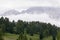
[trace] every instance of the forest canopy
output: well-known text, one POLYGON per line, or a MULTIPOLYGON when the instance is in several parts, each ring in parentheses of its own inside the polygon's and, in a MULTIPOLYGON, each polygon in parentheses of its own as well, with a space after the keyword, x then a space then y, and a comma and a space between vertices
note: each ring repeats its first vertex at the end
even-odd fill
POLYGON ((32 36, 35 34, 38 34, 40 39, 43 39, 45 37, 52 36, 53 38, 53 40, 55 40, 57 35, 57 33, 60 28, 59 28, 55 25, 53 25, 49 23, 45 23, 37 21, 28 22, 21 20, 19 20, 16 22, 13 20, 11 23, 8 18, 1 17, 0 20, 0 31, 1 29, 0 34, 3 33, 7 33, 16 34, 20 34, 18 35, 26 33, 32 36), (1 31, 2 31, 2 32, 1 33, 1 31))

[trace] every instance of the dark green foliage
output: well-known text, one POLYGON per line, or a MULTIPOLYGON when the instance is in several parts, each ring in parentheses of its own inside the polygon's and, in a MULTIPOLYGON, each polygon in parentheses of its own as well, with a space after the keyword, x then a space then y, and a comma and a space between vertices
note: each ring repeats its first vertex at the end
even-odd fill
POLYGON ((3 35, 1 29, 0 30, 0 40, 3 40, 3 35))
POLYGON ((10 23, 8 18, 5 18, 5 31, 8 32, 11 30, 9 29, 10 27, 10 23))
POLYGON ((53 28, 51 30, 51 34, 53 38, 53 40, 56 40, 57 33, 57 29, 55 25, 53 25, 53 28))
POLYGON ((24 32, 24 25, 23 21, 19 20, 18 21, 16 25, 16 33, 18 34, 22 32, 23 34, 24 32))
POLYGON ((0 40, 3 40, 3 32, 1 27, 0 30, 0 40))
POLYGON ((10 33, 14 33, 15 21, 11 22, 10 21, 9 27, 9 31, 10 33))
POLYGON ((0 25, 1 27, 0 28, 2 28, 3 29, 2 32, 8 32, 8 33, 21 34, 19 36, 20 39, 22 39, 22 37, 24 37, 24 39, 28 40, 26 39, 26 35, 25 36, 22 35, 24 34, 24 31, 26 31, 27 32, 27 34, 30 34, 32 37, 34 34, 39 34, 39 39, 42 40, 44 37, 50 36, 51 34, 52 38, 53 38, 53 40, 56 40, 56 36, 57 36, 57 29, 58 29, 57 26, 54 25, 51 25, 50 23, 47 24, 47 23, 38 22, 39 21, 25 22, 26 21, 18 20, 17 22, 13 21, 11 23, 8 18, 4 18, 2 17, 0 18, 0 25), (26 30, 25 30, 26 29, 26 30))

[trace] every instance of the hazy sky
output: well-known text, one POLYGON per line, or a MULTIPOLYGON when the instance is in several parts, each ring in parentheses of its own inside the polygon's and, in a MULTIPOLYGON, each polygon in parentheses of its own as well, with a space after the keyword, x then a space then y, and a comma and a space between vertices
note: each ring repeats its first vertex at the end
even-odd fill
POLYGON ((5 8, 3 9, 8 8, 13 8, 11 9, 16 8, 23 8, 35 6, 43 6, 56 7, 60 7, 60 0, 0 0, 0 8, 5 8))
POLYGON ((11 9, 15 9, 20 10, 24 9, 35 6, 42 6, 55 7, 60 7, 60 0, 0 0, 0 12, 3 11, 5 11, 11 9))
POLYGON ((0 12, 3 11, 1 12, 11 9, 15 9, 20 10, 24 9, 35 6, 41 6, 54 7, 60 7, 60 0, 0 0, 0 12))
MULTIPOLYGON (((6 11, 11 9, 16 9, 16 10, 19 10, 19 11, 23 9, 26 9, 30 7, 35 7, 35 6, 41 7, 42 6, 42 7, 60 7, 60 0, 0 0, 0 14, 6 11)), ((37 20, 37 21, 44 21, 44 22, 49 22, 53 24, 56 24, 57 26, 60 26, 60 21, 58 21, 56 20, 56 21, 54 19, 49 18, 49 16, 47 14, 43 14, 41 15, 41 14, 24 14, 24 15, 17 15, 17 16, 13 16, 11 17, 11 16, 7 16, 8 18, 10 18, 10 21, 11 19, 14 19, 14 17, 15 17, 15 20, 17 20, 16 18, 20 19, 19 18, 26 21, 27 20, 27 21, 31 21, 31 20, 33 21, 34 20, 36 21, 37 20), (43 15, 44 15, 44 16, 43 15), (22 17, 23 16, 23 17, 22 17), (37 17, 36 16, 37 16, 37 17)))

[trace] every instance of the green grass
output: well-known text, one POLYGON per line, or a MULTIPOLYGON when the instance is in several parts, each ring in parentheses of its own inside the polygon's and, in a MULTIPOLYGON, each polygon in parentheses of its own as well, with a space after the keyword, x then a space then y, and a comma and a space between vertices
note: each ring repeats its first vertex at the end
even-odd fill
POLYGON ((52 39, 51 35, 50 37, 46 37, 42 40, 52 40, 52 39))
POLYGON ((57 35, 57 40, 60 40, 60 30, 57 35))
POLYGON ((27 35, 28 40, 31 38, 33 40, 38 40, 39 39, 38 35, 35 34, 34 36, 27 35))
MULTIPOLYGON (((18 39, 18 35, 14 34, 6 33, 4 37, 4 40, 14 40, 18 39)), ((35 34, 34 36, 27 35, 28 40, 31 38, 33 40, 38 40, 38 38, 39 40, 38 35, 35 34)))
MULTIPOLYGON (((4 40, 16 40, 18 37, 18 35, 14 34, 6 33, 4 37, 4 40)), ((39 35, 35 34, 34 35, 34 36, 27 35, 28 40, 31 38, 33 40, 39 40, 39 35)), ((50 37, 46 37, 42 40, 52 40, 52 39, 51 35, 50 37)))
POLYGON ((18 37, 18 35, 14 34, 6 33, 4 37, 4 40, 16 40, 18 37))

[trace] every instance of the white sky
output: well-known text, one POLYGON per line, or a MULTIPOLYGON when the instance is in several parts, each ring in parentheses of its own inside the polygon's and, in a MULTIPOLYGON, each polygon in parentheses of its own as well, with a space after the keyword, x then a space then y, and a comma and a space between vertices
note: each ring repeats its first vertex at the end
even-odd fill
MULTIPOLYGON (((34 7, 34 6, 41 6, 43 7, 46 6, 46 7, 60 7, 60 0, 0 0, 0 14, 3 13, 5 11, 10 9, 22 10, 22 9, 25 9, 30 7, 34 7)), ((33 16, 32 14, 17 15, 17 16, 7 16, 8 18, 10 18, 11 21, 13 19, 17 20, 17 19, 15 19, 15 18, 18 18, 19 19, 19 18, 26 21, 31 21, 31 20, 33 21, 34 19, 35 21, 44 21, 44 22, 49 22, 53 24, 56 24, 57 26, 60 26, 60 21, 56 21, 54 19, 49 18, 49 16, 47 14, 41 14, 41 15, 40 14, 38 15, 38 14, 34 14, 33 16), (43 15, 45 15, 43 16, 43 15), (16 17, 14 18, 14 17, 16 17), (23 16, 23 17, 22 17, 23 16), (20 18, 21 17, 21 18, 20 18)))
POLYGON ((10 9, 15 9, 20 10, 24 9, 35 6, 41 6, 54 7, 60 7, 60 0, 0 0, 0 13, 2 11, 3 12, 10 9))
POLYGON ((60 7, 60 0, 0 0, 0 8, 13 8, 11 9, 16 8, 23 8, 35 6, 49 6, 60 7))
POLYGON ((4 11, 11 9, 15 9, 20 10, 24 9, 35 6, 41 6, 54 7, 60 7, 60 0, 0 0, 0 12, 6 10, 4 11))

